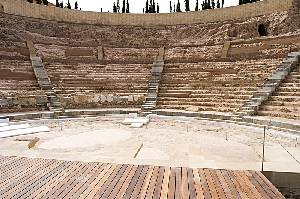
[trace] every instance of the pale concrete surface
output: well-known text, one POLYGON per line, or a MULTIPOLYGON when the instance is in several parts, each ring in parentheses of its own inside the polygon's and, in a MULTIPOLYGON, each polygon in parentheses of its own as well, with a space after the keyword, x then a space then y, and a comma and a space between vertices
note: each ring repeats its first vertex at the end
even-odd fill
MULTIPOLYGON (((16 138, 6 138, 0 139, 0 155, 12 155, 30 157, 52 158, 54 159, 119 163, 166 166, 184 166, 188 167, 248 170, 261 170, 263 129, 249 126, 244 126, 222 122, 198 120, 192 118, 178 117, 168 117, 164 116, 151 118, 151 122, 142 128, 138 129, 134 129, 122 124, 122 121, 129 116, 123 115, 112 115, 92 118, 65 120, 63 121, 51 120, 29 121, 32 126, 48 125, 50 129, 50 133, 42 133, 30 136, 19 136, 18 138, 31 138, 36 136, 40 138, 40 142, 31 150, 27 149, 27 142, 21 142, 15 141, 16 138), (134 157, 142 143, 143 146, 135 158, 134 157)), ((267 129, 264 170, 292 172, 300 172, 300 164, 293 158, 300 159, 300 144, 296 142, 300 139, 300 135, 290 134, 283 132, 267 129), (294 157, 294 158, 286 151, 287 149, 294 157)))

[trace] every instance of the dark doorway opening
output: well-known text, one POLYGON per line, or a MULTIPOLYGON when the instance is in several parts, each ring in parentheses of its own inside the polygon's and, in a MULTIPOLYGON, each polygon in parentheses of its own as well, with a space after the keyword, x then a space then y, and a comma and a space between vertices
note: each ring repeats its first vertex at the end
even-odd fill
POLYGON ((268 32, 266 26, 264 24, 260 24, 258 27, 258 32, 260 36, 267 36, 268 34, 268 32))

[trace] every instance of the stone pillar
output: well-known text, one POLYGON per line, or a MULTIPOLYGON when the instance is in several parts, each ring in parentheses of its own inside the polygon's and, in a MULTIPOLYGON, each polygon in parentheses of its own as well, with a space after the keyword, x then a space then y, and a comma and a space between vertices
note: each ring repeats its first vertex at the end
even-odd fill
POLYGON ((289 13, 290 19, 290 31, 294 31, 298 29, 300 29, 300 0, 293 0, 292 4, 292 8, 291 8, 289 13))
POLYGON ((103 61, 104 59, 104 50, 103 46, 98 46, 98 50, 97 48, 98 52, 98 57, 97 55, 98 60, 103 61))
POLYGON ((27 44, 26 44, 28 48, 30 54, 30 58, 33 58, 37 56, 37 52, 32 41, 27 41, 27 44))
POLYGON ((228 57, 228 53, 231 45, 231 42, 229 41, 225 41, 225 43, 224 43, 221 55, 221 58, 227 58, 228 57))
POLYGON ((165 47, 161 47, 160 46, 159 51, 157 58, 159 61, 163 61, 164 60, 165 52, 165 47))

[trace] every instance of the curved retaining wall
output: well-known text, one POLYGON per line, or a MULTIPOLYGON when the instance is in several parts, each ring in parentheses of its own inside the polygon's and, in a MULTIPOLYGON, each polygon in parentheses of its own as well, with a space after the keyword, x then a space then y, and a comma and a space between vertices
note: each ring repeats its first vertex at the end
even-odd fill
MULTIPOLYGON (((193 112, 177 110, 155 110, 151 113, 158 115, 165 116, 170 116, 181 117, 179 116, 197 118, 201 119, 232 123, 248 126, 256 126, 261 127, 266 126, 273 129, 285 131, 297 134, 300 134, 300 125, 297 121, 293 122, 280 121, 276 119, 272 120, 268 119, 253 117, 238 117, 234 115, 229 114, 217 113, 211 113, 193 112)), ((10 121, 22 121, 38 119, 57 119, 70 118, 96 116, 102 116, 114 114, 127 114, 134 113, 138 114, 141 109, 115 108, 113 109, 68 109, 63 113, 56 113, 48 111, 42 112, 13 113, 7 114, 1 114, 0 119, 9 118, 10 121)))
POLYGON ((58 8, 51 6, 40 5, 21 0, 0 0, 0 4, 3 5, 5 13, 17 15, 48 20, 88 24, 111 25, 126 25, 141 26, 164 25, 175 25, 186 24, 205 23, 223 21, 234 20, 259 16, 278 12, 287 11, 291 8, 293 0, 265 0, 260 2, 242 5, 241 6, 231 7, 221 9, 209 10, 195 12, 148 14, 125 14, 103 13, 72 10, 58 8))

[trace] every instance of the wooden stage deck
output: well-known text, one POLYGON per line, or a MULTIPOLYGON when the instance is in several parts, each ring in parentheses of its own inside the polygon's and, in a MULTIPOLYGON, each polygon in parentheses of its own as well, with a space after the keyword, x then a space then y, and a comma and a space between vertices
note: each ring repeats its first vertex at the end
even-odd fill
POLYGON ((221 199, 230 198, 268 198, 272 199, 279 198, 285 198, 277 190, 260 172, 248 171, 238 171, 203 169, 177 168, 164 167, 124 165, 93 163, 88 163, 73 161, 50 160, 0 156, 0 198, 56 198, 103 198, 107 199, 112 198, 157 198, 165 199, 170 198, 174 199, 203 198, 221 199))

